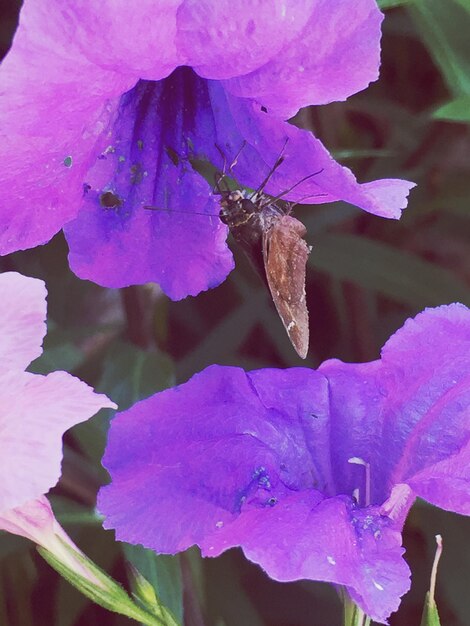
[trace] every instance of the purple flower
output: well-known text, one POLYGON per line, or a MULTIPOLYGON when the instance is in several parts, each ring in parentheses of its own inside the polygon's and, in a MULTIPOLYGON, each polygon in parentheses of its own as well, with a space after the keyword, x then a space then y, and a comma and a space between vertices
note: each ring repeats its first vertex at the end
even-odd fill
POLYGON ((273 194, 286 189, 306 175, 322 170, 287 196, 291 201, 307 197, 314 203, 343 199, 379 216, 398 218, 412 184, 402 180, 380 180, 359 185, 351 171, 337 164, 316 137, 283 121, 303 106, 342 100, 365 87, 378 76, 381 13, 373 0, 349 0, 333 3, 322 0, 258 1, 254 14, 252 2, 220 0, 141 1, 137 3, 103 0, 76 5, 42 0, 25 0, 12 48, 0 70, 0 117, 3 127, 0 155, 2 178, 0 189, 0 254, 45 243, 64 226, 69 245, 71 266, 77 275, 111 287, 155 281, 175 300, 220 284, 233 267, 233 258, 226 244, 227 228, 218 218, 219 203, 205 179, 192 168, 193 159, 205 160, 220 168, 224 165, 216 143, 229 163, 245 142, 234 173, 245 186, 257 187, 275 162, 287 139, 284 162, 273 176, 266 190, 273 194), (153 211, 143 208, 149 204, 169 211, 153 211))
POLYGON ((179 387, 159 393, 120 414, 113 420, 104 461, 113 481, 100 491, 99 508, 106 516, 105 527, 116 529, 116 538, 164 553, 175 553, 197 543, 205 556, 215 556, 234 546, 241 546, 247 558, 261 565, 271 577, 280 581, 307 579, 329 581, 346 587, 353 600, 376 621, 385 622, 409 587, 409 569, 402 557, 401 532, 406 516, 416 496, 448 510, 470 515, 470 311, 460 304, 429 309, 410 320, 384 345, 380 360, 353 365, 329 359, 316 370, 297 368, 283 370, 267 369, 249 372, 233 367, 211 366, 179 387))

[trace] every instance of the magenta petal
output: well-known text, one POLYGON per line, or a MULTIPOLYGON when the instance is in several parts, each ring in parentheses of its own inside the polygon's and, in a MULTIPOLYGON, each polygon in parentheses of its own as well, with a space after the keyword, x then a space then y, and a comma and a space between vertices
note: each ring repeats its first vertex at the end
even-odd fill
MULTIPOLYGON (((353 173, 346 167, 342 166, 333 159, 321 142, 309 132, 277 119, 263 112, 253 103, 226 95, 226 104, 233 118, 233 125, 247 142, 259 155, 258 160, 270 166, 263 169, 266 174, 282 152, 285 158, 284 162, 275 172, 266 187, 266 192, 276 195, 288 189, 306 176, 317 174, 300 184, 291 192, 283 197, 289 200, 311 204, 343 200, 381 217, 398 219, 407 204, 407 196, 415 184, 406 180, 390 179, 379 180, 363 184, 358 183, 353 173)), ((234 173, 243 183, 257 187, 263 178, 260 174, 257 181, 252 181, 253 177, 252 156, 250 164, 248 160, 249 151, 243 150, 234 173)), ((223 99, 222 93, 217 98, 223 99)))
POLYGON ((400 405, 391 407, 395 416, 399 413, 400 421, 408 424, 408 435, 399 461, 393 471, 392 481, 409 483, 417 495, 442 508, 470 515, 470 310, 462 305, 455 304, 427 310, 405 323, 404 327, 391 337, 382 350, 382 361, 385 368, 399 372, 398 376, 385 379, 390 395, 399 383, 407 392, 400 405))
POLYGON ((66 226, 65 231, 70 249, 70 265, 77 275, 108 287, 119 287, 152 281, 158 282, 166 293, 175 300, 195 294, 221 283, 233 267, 233 259, 226 243, 227 228, 218 217, 219 204, 205 180, 193 170, 188 160, 190 145, 197 142, 197 129, 202 134, 207 115, 205 84, 189 70, 180 70, 161 83, 143 81, 122 97, 113 129, 108 138, 109 144, 88 173, 82 208, 78 218, 66 226), (191 85, 196 84, 194 96, 199 95, 201 105, 179 109, 175 103, 191 85), (104 200, 108 195, 115 199, 114 203, 104 200))
POLYGON ((117 415, 112 423, 104 463, 111 473, 112 483, 100 491, 98 507, 106 515, 105 528, 115 528, 118 539, 150 547, 159 552, 175 553, 197 543, 205 556, 215 556, 232 546, 241 546, 248 558, 261 565, 271 577, 284 581, 305 578, 331 581, 351 588, 371 616, 382 621, 397 608, 400 596, 409 588, 409 571, 402 559, 401 536, 393 520, 383 515, 379 507, 358 508, 348 496, 335 496, 329 458, 331 427, 328 411, 328 390, 325 379, 315 371, 300 368, 287 370, 262 370, 248 373, 236 368, 212 366, 192 378, 188 383, 156 395, 117 415))
POLYGON ((178 49, 186 59, 186 64, 192 66, 199 75, 207 78, 218 79, 246 74, 261 67, 284 51, 285 47, 303 31, 312 9, 312 0, 260 0, 255 5, 249 0, 216 0, 184 0, 178 12, 178 32, 177 41, 178 49))
POLYGON ((455 304, 427 310, 408 322, 384 345, 381 361, 363 364, 345 364, 335 360, 325 362, 319 369, 329 380, 332 415, 337 415, 337 443, 334 453, 334 461, 340 488, 344 490, 351 487, 350 477, 338 468, 344 468, 344 460, 349 456, 358 456, 370 465, 372 485, 372 502, 382 503, 394 485, 404 483, 411 487, 414 493, 443 508, 466 514, 470 513, 470 453, 468 429, 470 422, 470 310, 463 305, 455 304))
POLYGON ((271 578, 281 581, 304 579, 327 581, 346 586, 351 594, 371 618, 384 623, 390 614, 398 608, 401 596, 410 589, 410 571, 402 557, 404 550, 401 545, 401 535, 388 518, 379 515, 377 510, 372 507, 365 509, 356 509, 348 498, 340 497, 325 499, 315 490, 289 493, 275 505, 269 508, 254 508, 242 513, 230 524, 216 523, 211 535, 200 544, 204 556, 216 556, 230 547, 241 546, 247 558, 261 566, 271 578))
POLYGON ((2 165, 0 192, 0 253, 4 254, 47 242, 65 223, 76 215, 82 192, 82 182, 90 163, 90 154, 105 139, 102 135, 112 112, 112 103, 118 94, 132 85, 135 79, 116 74, 96 66, 73 45, 74 33, 67 30, 69 22, 51 18, 51 5, 44 2, 27 2, 21 13, 19 26, 11 50, 2 63, 0 71, 0 117, 4 131, 0 145, 0 161, 2 165), (86 76, 86 90, 82 85, 86 76))
POLYGON ((294 115, 301 107, 313 104, 322 104, 342 100, 367 87, 370 82, 377 79, 380 59, 380 25, 383 18, 374 0, 349 0, 338 2, 330 2, 323 0, 315 0, 311 4, 308 23, 298 37, 282 49, 282 53, 272 57, 268 63, 246 76, 239 76, 223 82, 233 95, 254 99, 268 108, 269 112, 286 119, 294 115))
MULTIPOLYGON (((281 498, 288 491, 306 488, 312 481, 313 467, 305 437, 309 432, 307 425, 313 422, 314 432, 325 428, 326 416, 322 412, 327 401, 326 381, 314 372, 302 368, 283 371, 270 370, 246 375, 241 369, 212 366, 195 376, 184 385, 165 391, 137 404, 113 419, 103 463, 110 471, 114 481, 100 492, 99 509, 107 515, 106 526, 115 528, 119 539, 146 545, 159 551, 174 552, 200 542, 212 532, 217 521, 229 522, 237 517, 244 503, 270 507, 271 498, 281 498), (276 393, 267 401, 268 391, 276 388, 276 393), (148 499, 148 493, 153 493, 152 503, 148 499)), ((318 479, 324 487, 329 477, 319 469, 318 479)))
POLYGON ((33 360, 42 354, 42 342, 46 332, 46 289, 43 281, 23 276, 14 272, 8 272, 0 275, 0 326, 1 330, 0 339, 0 371, 18 370, 24 370, 33 360))
POLYGON ((0 71, 0 117, 4 131, 0 145, 0 161, 2 165, 0 192, 0 255, 45 243, 78 213, 86 174, 96 157, 107 145, 106 133, 120 94, 134 85, 139 77, 147 75, 157 79, 167 75, 177 64, 177 54, 174 46, 177 7, 181 3, 167 0, 158 4, 159 20, 148 20, 149 11, 156 9, 153 0, 144 0, 135 6, 122 2, 90 2, 76 6, 53 2, 26 0, 21 11, 19 25, 10 51, 2 63, 0 71))

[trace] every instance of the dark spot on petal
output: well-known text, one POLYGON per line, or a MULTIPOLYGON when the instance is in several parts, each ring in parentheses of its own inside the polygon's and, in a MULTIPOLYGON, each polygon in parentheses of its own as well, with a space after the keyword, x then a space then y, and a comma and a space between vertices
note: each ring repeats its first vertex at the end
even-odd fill
POLYGON ((130 180, 133 185, 137 184, 141 182, 143 177, 143 172, 142 165, 139 163, 134 163, 130 168, 130 180))
POLYGON ((168 156, 172 162, 177 167, 180 161, 180 158, 177 152, 172 148, 166 145, 165 150, 168 156))
POLYGON ((265 105, 261 106, 261 111, 266 113, 268 112, 266 107, 264 106, 265 105))
POLYGON ((72 156, 67 156, 66 158, 65 156, 63 163, 65 167, 70 168, 71 168, 73 163, 72 156))
POLYGON ((100 203, 102 207, 107 208, 114 208, 118 207, 122 205, 122 201, 120 197, 116 194, 110 191, 106 191, 101 194, 99 198, 100 203))

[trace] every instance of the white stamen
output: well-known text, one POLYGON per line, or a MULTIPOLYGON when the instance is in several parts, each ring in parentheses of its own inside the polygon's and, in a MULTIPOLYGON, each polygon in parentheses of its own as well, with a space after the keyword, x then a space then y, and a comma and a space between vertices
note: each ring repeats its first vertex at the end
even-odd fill
POLYGON ((430 598, 434 601, 435 590, 438 564, 442 553, 443 548, 442 543, 442 536, 438 534, 435 537, 437 545, 435 556, 433 563, 431 575, 430 586, 430 598))
POLYGON ((371 489, 370 470, 370 464, 365 461, 359 457, 351 457, 348 461, 348 463, 353 464, 362 465, 365 469, 365 502, 362 506, 369 506, 371 501, 370 493, 371 489))

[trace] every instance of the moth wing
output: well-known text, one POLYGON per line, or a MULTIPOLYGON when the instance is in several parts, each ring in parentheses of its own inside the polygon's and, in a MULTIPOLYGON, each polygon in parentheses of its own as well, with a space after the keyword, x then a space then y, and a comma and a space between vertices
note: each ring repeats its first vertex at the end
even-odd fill
POLYGON ((309 344, 309 325, 305 286, 306 278, 306 265, 310 249, 303 237, 306 233, 306 228, 301 222, 291 216, 285 215, 276 220, 270 229, 263 236, 263 255, 267 281, 275 305, 293 346, 301 358, 306 358, 309 344))

